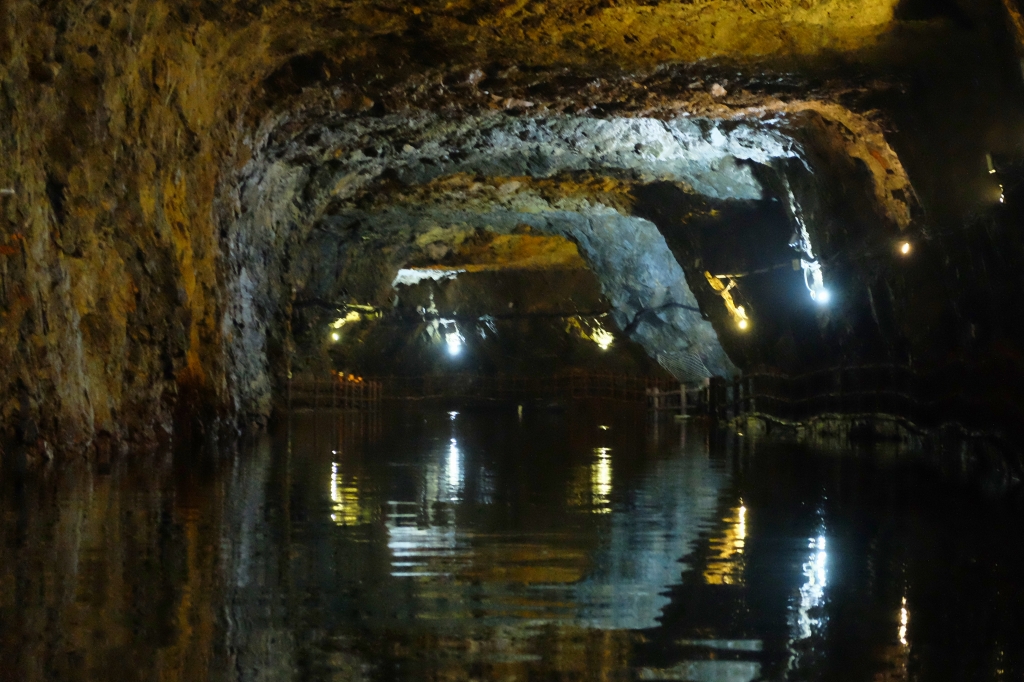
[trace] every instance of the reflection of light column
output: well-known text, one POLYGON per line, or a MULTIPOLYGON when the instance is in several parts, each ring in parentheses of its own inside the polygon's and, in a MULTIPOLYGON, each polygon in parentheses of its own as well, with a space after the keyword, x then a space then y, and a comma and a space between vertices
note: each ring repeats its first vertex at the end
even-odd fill
POLYGON ((747 532, 746 525, 746 517, 747 509, 741 500, 740 506, 731 510, 729 516, 722 520, 726 525, 721 536, 711 538, 709 543, 712 553, 707 562, 704 573, 704 579, 707 584, 743 584, 743 556, 747 532))
MULTIPOLYGON (((385 522, 389 535, 388 546, 392 554, 392 575, 396 577, 423 577, 455 575, 467 564, 467 549, 459 545, 459 537, 454 506, 461 500, 465 482, 463 454, 458 447, 457 438, 451 437, 447 450, 436 454, 435 459, 424 466, 422 478, 423 487, 414 500, 391 500, 385 522)), ((453 422, 457 413, 448 414, 453 422)))
POLYGON ((900 615, 900 624, 898 632, 898 638, 901 645, 906 646, 908 645, 907 634, 907 629, 909 618, 909 612, 907 606, 907 598, 903 596, 900 615))
POLYGON ((458 448, 456 438, 451 438, 446 466, 447 472, 448 491, 450 499, 455 500, 459 498, 463 479, 461 454, 458 448))
MULTIPOLYGON (((799 591, 799 603, 795 618, 792 622, 794 629, 794 635, 790 642, 790 646, 797 641, 812 636, 812 630, 821 624, 821 618, 812 618, 808 612, 822 604, 827 583, 827 573, 826 569, 827 561, 826 542, 825 537, 819 536, 815 538, 810 538, 808 546, 812 551, 808 559, 802 566, 804 582, 799 591)), ((795 660, 795 653, 791 661, 791 667, 795 660)))
POLYGON ((353 480, 352 485, 345 486, 339 475, 339 465, 335 461, 332 465, 330 484, 330 492, 332 507, 331 520, 338 525, 351 525, 359 523, 361 519, 361 511, 359 501, 358 480, 353 480))
POLYGON ((612 486, 611 449, 606 447, 595 448, 597 459, 591 466, 591 500, 594 513, 607 513, 611 511, 610 504, 610 497, 612 486))

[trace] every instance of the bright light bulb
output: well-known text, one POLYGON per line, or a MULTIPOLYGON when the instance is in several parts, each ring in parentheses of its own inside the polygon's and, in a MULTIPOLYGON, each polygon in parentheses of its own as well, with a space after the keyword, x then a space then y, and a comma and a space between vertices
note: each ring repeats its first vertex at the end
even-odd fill
POLYGON ((614 340, 614 336, 606 330, 600 327, 599 327, 593 331, 592 337, 593 341, 603 350, 607 350, 612 344, 614 340))
POLYGON ((830 294, 827 289, 821 288, 822 289, 812 290, 811 295, 813 300, 822 305, 827 304, 830 298, 830 294))
POLYGON ((333 341, 337 341, 340 339, 340 335, 337 333, 333 333, 332 332, 331 337, 333 341))
POLYGON ((452 332, 445 335, 449 354, 455 356, 461 352, 462 346, 462 340, 458 332, 452 332))
POLYGON ((909 242, 902 242, 900 249, 901 254, 906 255, 911 251, 911 246, 909 242))
POLYGON ((738 326, 740 330, 745 330, 748 328, 748 324, 747 320, 743 319, 742 319, 738 322, 738 326))

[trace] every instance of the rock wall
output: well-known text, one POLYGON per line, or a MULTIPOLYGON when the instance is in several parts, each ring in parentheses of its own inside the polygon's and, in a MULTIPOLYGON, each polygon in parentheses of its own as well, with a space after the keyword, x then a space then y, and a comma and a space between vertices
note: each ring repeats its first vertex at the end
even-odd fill
MULTIPOLYGON (((269 411, 269 369, 288 349, 288 303, 292 295, 286 246, 320 217, 315 200, 328 194, 274 165, 283 140, 304 140, 327 110, 360 113, 371 127, 418 101, 430 110, 539 112, 571 104, 582 114, 604 117, 611 108, 706 113, 739 118, 811 106, 748 91, 741 83, 717 90, 690 70, 614 80, 606 74, 654 67, 668 59, 691 62, 710 57, 783 59, 871 45, 890 24, 896 0, 713 0, 655 5, 585 3, 454 3, 418 6, 371 2, 130 2, 86 3, 3 0, 0 7, 0 188, 14 190, 0 195, 0 393, 0 425, 5 443, 30 443, 30 455, 106 449, 128 441, 150 443, 173 431, 174 418, 214 405, 224 416, 260 418, 269 411)), ((345 179, 327 171, 317 177, 337 183, 345 179)), ((852 146, 865 144, 854 125, 852 146)), ((306 172, 298 154, 288 161, 306 172)), ((860 155, 871 167, 877 154, 860 155)))

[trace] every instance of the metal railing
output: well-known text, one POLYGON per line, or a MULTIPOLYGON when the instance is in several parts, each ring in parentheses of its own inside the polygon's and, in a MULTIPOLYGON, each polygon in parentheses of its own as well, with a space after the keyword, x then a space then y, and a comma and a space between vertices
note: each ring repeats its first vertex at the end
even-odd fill
POLYGON ((323 377, 304 375, 289 379, 287 389, 287 399, 290 407, 307 407, 317 409, 356 409, 363 410, 378 409, 383 398, 384 393, 382 384, 378 381, 366 380, 351 381, 330 375, 323 377))
POLYGON ((755 371, 734 381, 712 380, 709 399, 711 417, 723 422, 750 415, 763 415, 786 421, 799 422, 825 414, 860 415, 891 415, 925 427, 955 422, 969 428, 984 430, 998 429, 1020 423, 1024 396, 1010 396, 987 390, 975 372, 963 365, 952 365, 928 371, 921 371, 902 365, 876 364, 825 369, 794 376, 755 371))
POLYGON ((577 372, 561 372, 545 376, 503 375, 483 375, 463 373, 440 375, 380 377, 374 380, 382 384, 385 398, 399 400, 452 399, 510 401, 528 399, 561 398, 573 399, 594 398, 640 402, 646 401, 650 390, 655 388, 668 393, 674 387, 678 392, 678 384, 671 379, 633 375, 577 372))
POLYGON ((385 401, 439 401, 459 402, 518 401, 544 399, 602 399, 640 403, 657 412, 691 410, 707 401, 705 389, 684 388, 671 378, 619 374, 570 371, 544 376, 506 375, 484 375, 465 373, 412 376, 387 376, 350 381, 334 376, 297 375, 288 381, 286 398, 290 407, 326 409, 377 409, 385 401), (691 397, 681 402, 681 388, 691 397))

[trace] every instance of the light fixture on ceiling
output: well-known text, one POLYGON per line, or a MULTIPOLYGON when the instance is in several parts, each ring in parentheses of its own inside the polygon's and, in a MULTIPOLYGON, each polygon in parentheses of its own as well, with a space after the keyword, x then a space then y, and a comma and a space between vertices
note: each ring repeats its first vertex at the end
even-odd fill
POLYGON ((823 281, 823 274, 821 264, 816 260, 810 261, 801 259, 800 264, 803 271, 805 284, 813 301, 821 305, 827 304, 831 297, 830 292, 825 287, 823 281))
POLYGON ((445 339, 449 355, 456 356, 460 354, 462 350, 464 339, 456 327, 455 331, 446 333, 445 335, 445 339))
POLYGON ((346 325, 346 324, 360 321, 362 317, 361 313, 357 310, 349 310, 344 317, 339 318, 332 322, 330 326, 335 329, 339 329, 346 325))
POLYGON ((614 336, 608 331, 598 324, 592 333, 592 340, 599 346, 601 350, 607 350, 612 344, 614 340, 614 336))
POLYGON ((721 296, 729 313, 737 327, 741 331, 747 331, 750 325, 749 317, 744 306, 737 306, 732 295, 731 290, 736 287, 736 282, 732 277, 728 277, 728 285, 722 281, 723 276, 718 276, 712 275, 709 271, 705 273, 706 278, 713 290, 721 296))

